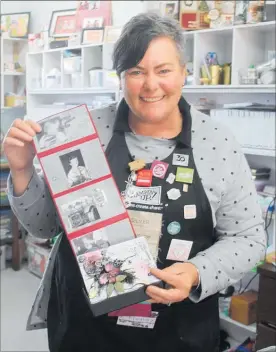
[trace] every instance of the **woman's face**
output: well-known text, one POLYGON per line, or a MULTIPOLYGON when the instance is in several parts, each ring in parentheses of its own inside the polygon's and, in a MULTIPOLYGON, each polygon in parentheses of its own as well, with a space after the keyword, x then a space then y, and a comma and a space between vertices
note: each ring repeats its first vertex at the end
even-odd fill
POLYGON ((182 91, 182 87, 185 77, 185 67, 181 66, 178 52, 175 44, 170 38, 162 37, 153 40, 150 44, 141 62, 136 66, 122 73, 121 78, 122 87, 125 99, 131 110, 137 118, 145 122, 157 123, 170 117, 178 108, 178 104, 182 91))

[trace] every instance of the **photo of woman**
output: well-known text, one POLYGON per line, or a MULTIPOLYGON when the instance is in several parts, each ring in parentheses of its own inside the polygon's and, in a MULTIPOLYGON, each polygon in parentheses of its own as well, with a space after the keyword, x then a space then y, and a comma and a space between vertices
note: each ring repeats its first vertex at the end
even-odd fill
POLYGON ((67 137, 65 132, 65 128, 62 126, 62 122, 60 117, 55 117, 55 118, 48 120, 42 124, 42 131, 40 134, 40 138, 38 135, 39 141, 39 147, 41 150, 51 148, 49 147, 54 147, 55 145, 63 143, 67 141, 67 137))
POLYGON ((73 187, 77 185, 81 184, 92 179, 88 169, 86 168, 80 149, 78 149, 74 151, 60 156, 60 159, 67 177, 67 179, 69 187, 73 187))

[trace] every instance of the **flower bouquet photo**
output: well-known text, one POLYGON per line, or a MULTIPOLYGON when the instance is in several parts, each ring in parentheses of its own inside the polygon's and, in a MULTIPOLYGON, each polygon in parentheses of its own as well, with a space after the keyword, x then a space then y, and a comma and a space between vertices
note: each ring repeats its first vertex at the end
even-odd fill
POLYGON ((116 244, 104 249, 86 253, 77 257, 78 263, 83 277, 87 292, 86 296, 88 297, 91 308, 95 316, 107 313, 145 300, 148 298, 145 292, 145 286, 152 284, 158 285, 161 281, 149 273, 150 267, 155 267, 155 263, 150 253, 146 239, 142 237, 116 244))

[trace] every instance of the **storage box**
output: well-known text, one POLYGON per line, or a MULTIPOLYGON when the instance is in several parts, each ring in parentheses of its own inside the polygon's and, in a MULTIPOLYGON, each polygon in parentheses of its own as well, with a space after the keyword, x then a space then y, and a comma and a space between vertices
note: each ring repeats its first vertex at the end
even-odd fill
POLYGON ((43 274, 45 270, 48 259, 51 249, 44 245, 38 244, 27 238, 26 242, 28 259, 28 270, 32 273, 41 278, 42 278, 43 274))
POLYGON ((6 250, 5 252, 6 246, 4 246, 6 245, 0 247, 0 270, 4 270, 6 267, 6 250))
POLYGON ((256 321, 256 317, 257 303, 258 296, 257 292, 253 291, 248 291, 240 295, 234 296, 233 296, 231 300, 230 309, 230 318, 241 323, 245 325, 249 325, 255 322, 256 321))

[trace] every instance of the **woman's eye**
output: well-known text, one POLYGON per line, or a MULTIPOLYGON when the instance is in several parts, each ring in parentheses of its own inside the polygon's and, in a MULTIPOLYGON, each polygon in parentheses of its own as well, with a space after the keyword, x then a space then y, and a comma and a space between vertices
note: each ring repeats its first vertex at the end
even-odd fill
POLYGON ((132 71, 131 70, 130 75, 137 76, 141 74, 142 72, 137 70, 136 71, 132 71))
POLYGON ((166 74, 170 72, 170 70, 166 69, 164 69, 159 72, 162 74, 166 74))

